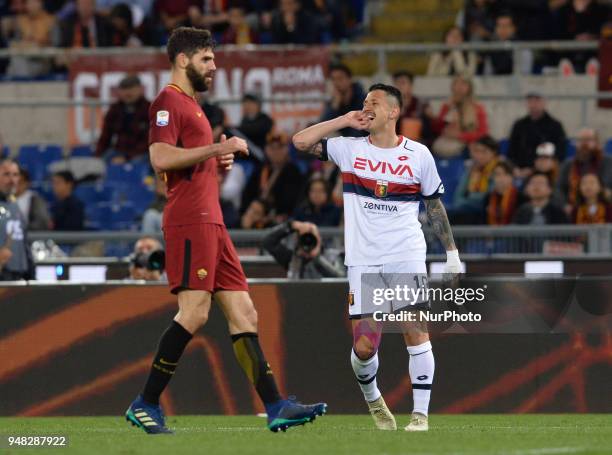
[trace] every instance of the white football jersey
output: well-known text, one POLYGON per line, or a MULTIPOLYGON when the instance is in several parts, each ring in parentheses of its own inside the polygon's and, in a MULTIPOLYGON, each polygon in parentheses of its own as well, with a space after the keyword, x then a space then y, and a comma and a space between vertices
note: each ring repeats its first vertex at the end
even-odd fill
POLYGON ((438 198, 445 192, 433 158, 427 146, 400 136, 398 146, 391 148, 380 148, 372 144, 368 137, 337 137, 322 141, 323 147, 322 160, 329 159, 338 165, 342 173, 345 229, 345 262, 346 266, 367 265, 379 265, 397 262, 418 260, 425 261, 426 244, 418 217, 420 199, 438 198))

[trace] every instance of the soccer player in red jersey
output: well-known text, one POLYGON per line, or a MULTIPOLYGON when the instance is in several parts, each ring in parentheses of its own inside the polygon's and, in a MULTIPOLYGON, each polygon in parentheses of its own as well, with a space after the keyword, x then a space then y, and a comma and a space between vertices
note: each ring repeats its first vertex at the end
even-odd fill
POLYGON ((174 29, 167 46, 167 52, 172 66, 171 83, 161 91, 150 107, 150 160, 156 172, 165 174, 168 188, 168 200, 163 217, 163 228, 166 245, 166 269, 171 292, 178 295, 179 310, 171 324, 162 336, 144 389, 127 410, 125 419, 149 433, 169 433, 158 399, 175 371, 182 353, 195 332, 206 323, 213 295, 227 319, 236 357, 264 404, 268 417, 268 428, 275 432, 306 423, 325 413, 327 404, 304 405, 293 400, 282 399, 278 391, 274 377, 260 346, 257 334, 257 313, 249 296, 246 278, 231 240, 223 222, 219 199, 217 169, 231 167, 235 153, 248 154, 246 142, 236 136, 214 144, 210 123, 193 95, 209 89, 215 70, 213 43, 210 31, 185 27, 174 29))

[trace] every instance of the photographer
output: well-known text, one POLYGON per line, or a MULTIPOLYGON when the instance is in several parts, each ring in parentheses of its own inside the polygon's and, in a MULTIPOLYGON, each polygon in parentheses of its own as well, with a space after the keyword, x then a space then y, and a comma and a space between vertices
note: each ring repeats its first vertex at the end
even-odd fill
POLYGON ((330 249, 324 250, 322 246, 319 232, 317 226, 312 223, 290 220, 272 229, 262 242, 263 248, 274 257, 276 261, 286 269, 288 278, 308 279, 325 278, 336 278, 346 276, 343 260, 343 254, 336 250, 330 249), (295 248, 291 249, 282 241, 294 233, 296 233, 295 248))
POLYGON ((128 279, 134 280, 159 281, 165 278, 164 270, 165 266, 165 253, 161 243, 155 238, 146 236, 141 238, 136 242, 133 253, 130 257, 129 275, 128 279))
POLYGON ((15 193, 19 179, 19 171, 18 164, 10 159, 0 160, 0 281, 29 280, 34 278, 34 267, 27 239, 27 232, 24 218, 15 202, 15 193))

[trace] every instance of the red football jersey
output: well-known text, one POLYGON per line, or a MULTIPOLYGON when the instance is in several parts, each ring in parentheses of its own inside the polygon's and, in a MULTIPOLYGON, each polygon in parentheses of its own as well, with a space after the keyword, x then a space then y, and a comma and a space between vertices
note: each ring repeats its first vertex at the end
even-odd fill
MULTIPOLYGON (((168 202, 163 213, 163 226, 173 226, 205 223, 224 224, 219 201, 219 189, 216 159, 210 158, 189 168, 166 172, 168 202)), ((213 141, 212 130, 209 122, 197 101, 174 84, 170 84, 161 91, 150 107, 149 116, 150 121, 149 144, 160 142, 183 148, 192 148, 210 145, 213 141)))

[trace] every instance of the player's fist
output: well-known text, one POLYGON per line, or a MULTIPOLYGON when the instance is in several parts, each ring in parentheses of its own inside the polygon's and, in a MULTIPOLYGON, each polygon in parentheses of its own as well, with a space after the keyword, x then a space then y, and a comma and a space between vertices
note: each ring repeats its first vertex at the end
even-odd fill
POLYGON ((366 129, 369 125, 371 121, 366 114, 362 111, 351 111, 343 116, 343 118, 348 127, 355 129, 362 130, 366 129))
POLYGON ((247 144, 245 140, 241 138, 235 136, 228 139, 225 138, 225 135, 222 134, 220 144, 221 142, 222 147, 220 155, 239 153, 246 155, 250 154, 249 153, 247 144))

